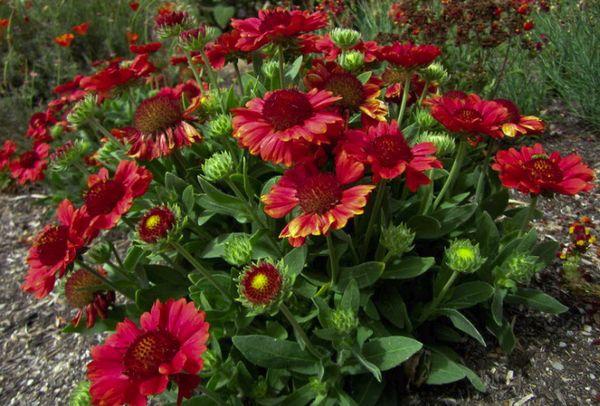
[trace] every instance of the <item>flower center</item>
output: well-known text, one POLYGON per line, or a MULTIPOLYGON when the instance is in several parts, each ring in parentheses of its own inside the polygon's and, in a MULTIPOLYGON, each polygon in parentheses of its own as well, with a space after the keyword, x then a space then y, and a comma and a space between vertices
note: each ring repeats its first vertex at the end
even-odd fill
POLYGON ((249 268, 243 275, 241 282, 242 293, 247 300, 252 303, 261 305, 268 304, 278 295, 281 289, 282 281, 282 277, 278 269, 274 265, 264 262, 249 268))
POLYGON ((180 348, 180 342, 168 332, 164 331, 152 331, 139 336, 128 349, 124 358, 125 374, 134 379, 145 379, 159 374, 159 368, 161 364, 168 362, 172 359, 180 348))
POLYGON ((146 223, 145 223, 147 228, 152 230, 154 229, 160 224, 161 220, 160 216, 158 214, 154 214, 147 218, 146 223))
POLYGON ((343 98, 336 103, 343 108, 350 109, 358 109, 364 100, 364 93, 362 84, 355 76, 350 73, 344 72, 332 74, 325 85, 325 89, 331 91, 336 96, 342 97, 343 98))
POLYGON ((400 136, 393 136, 388 134, 388 135, 379 136, 372 141, 373 152, 379 163, 380 164, 385 167, 392 167, 396 165, 401 161, 406 162, 410 161, 412 158, 412 153, 406 141, 400 136))
POLYGON ((39 254, 39 260, 45 265, 49 266, 55 264, 63 258, 67 249, 67 237, 68 231, 67 227, 54 225, 45 229, 35 240, 34 245, 37 249, 39 254))
POLYGON ((262 112, 265 119, 271 123, 275 130, 281 131, 303 123, 307 119, 313 114, 313 109, 306 95, 296 90, 288 89, 274 91, 265 101, 262 112))
POLYGON ((481 116, 479 112, 476 110, 469 108, 460 108, 456 113, 457 119, 462 122, 464 123, 468 123, 472 124, 477 122, 481 120, 481 116))
POLYGON ((475 258, 475 254, 473 250, 467 247, 463 247, 456 250, 456 255, 463 260, 470 261, 474 260, 475 258))
POLYGON ((38 159, 38 157, 36 153, 31 151, 27 151, 20 156, 20 163, 23 168, 25 168, 29 169, 34 167, 38 159))
POLYGON ((84 198, 85 204, 91 216, 95 216, 107 214, 111 212, 119 201, 124 196, 125 190, 121 184, 112 180, 106 180, 108 181, 99 182, 92 186, 86 194, 84 198))
POLYGON ((135 128, 144 133, 152 134, 153 133, 163 131, 176 125, 182 121, 183 112, 179 100, 163 95, 158 95, 145 100, 138 106, 134 116, 134 124, 135 128))
POLYGON ((557 165, 545 156, 534 156, 533 159, 525 163, 525 167, 531 179, 535 181, 551 183, 558 182, 562 179, 562 171, 557 165))
POLYGON ((75 308, 83 308, 94 301, 94 294, 102 289, 102 282, 95 276, 82 269, 79 269, 70 276, 65 285, 65 296, 69 305, 75 308))
POLYGON ((320 173, 308 178, 298 189, 297 194, 300 205, 305 213, 315 213, 322 214, 334 207, 339 201, 342 194, 342 190, 339 182, 333 174, 325 173, 320 173))
POLYGON ((251 287, 254 289, 263 291, 268 285, 269 281, 268 277, 265 274, 261 273, 254 276, 254 277, 251 282, 251 287))

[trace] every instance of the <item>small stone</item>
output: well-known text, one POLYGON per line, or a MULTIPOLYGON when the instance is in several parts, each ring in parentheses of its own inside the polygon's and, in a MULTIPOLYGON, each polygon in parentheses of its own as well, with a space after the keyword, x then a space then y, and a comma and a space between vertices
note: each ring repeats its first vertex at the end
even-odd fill
POLYGON ((568 346, 567 345, 566 343, 561 341, 560 343, 559 341, 559 346, 560 348, 564 348, 568 346))
POLYGON ((589 325, 584 325, 583 328, 584 332, 587 333, 591 333, 592 331, 592 327, 589 325))
POLYGON ((562 371, 564 368, 563 364, 561 362, 555 361, 557 362, 552 362, 552 364, 551 364, 553 368, 559 371, 562 371))

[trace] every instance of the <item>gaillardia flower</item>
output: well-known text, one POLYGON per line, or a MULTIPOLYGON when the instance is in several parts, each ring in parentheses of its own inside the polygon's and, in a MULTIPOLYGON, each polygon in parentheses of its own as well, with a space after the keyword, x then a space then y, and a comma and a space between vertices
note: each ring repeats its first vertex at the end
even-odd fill
POLYGON ((371 77, 366 84, 361 83, 355 75, 347 71, 336 63, 332 62, 325 63, 318 60, 314 62, 312 69, 308 71, 305 77, 304 82, 307 88, 313 88, 330 91, 333 95, 342 98, 335 103, 343 110, 352 113, 360 111, 363 114, 375 120, 384 121, 387 113, 387 108, 384 102, 378 99, 381 92, 378 79, 371 77))
POLYGON ((536 144, 532 147, 523 146, 519 151, 513 148, 499 151, 491 168, 498 171, 500 179, 505 187, 518 190, 524 193, 529 193, 533 195, 558 193, 568 195, 573 195, 591 190, 593 186, 594 171, 583 163, 580 155, 574 154, 563 157, 557 152, 548 155, 544 150, 541 144, 536 144))
POLYGON ((287 238, 292 246, 301 246, 308 235, 324 235, 330 231, 344 228, 349 219, 363 213, 369 193, 373 190, 374 185, 359 185, 347 188, 345 186, 359 179, 362 175, 344 160, 337 160, 335 173, 327 172, 322 172, 312 163, 302 164, 286 171, 279 181, 273 186, 268 194, 262 196, 261 200, 265 206, 264 211, 273 218, 282 218, 297 208, 299 213, 285 227, 280 234, 279 238, 287 238))
MULTIPOLYGON (((86 317, 86 327, 89 328, 93 327, 98 316, 104 320, 108 315, 108 308, 115 302, 115 292, 108 289, 99 278, 83 269, 79 269, 68 276, 65 286, 65 296, 69 305, 78 310, 71 322, 74 326, 78 326, 84 313, 86 317)), ((106 271, 100 267, 96 270, 101 275, 106 276, 106 271)))
POLYGON ((95 404, 118 405, 146 405, 148 396, 162 393, 166 390, 170 380, 175 381, 179 387, 179 395, 178 404, 182 399, 182 394, 187 397, 199 382, 197 375, 203 368, 202 354, 206 351, 209 325, 205 320, 205 313, 197 310, 192 302, 188 302, 183 298, 178 300, 170 299, 164 303, 157 300, 150 311, 140 315, 140 328, 128 318, 117 324, 116 332, 107 338, 104 344, 91 348, 92 361, 88 365, 87 376, 91 383, 90 393, 95 404))
POLYGON ((80 209, 76 210, 70 201, 65 200, 58 206, 56 216, 59 223, 46 226, 35 238, 32 246, 29 251, 27 261, 29 268, 22 289, 26 292, 32 293, 38 298, 42 298, 48 295, 54 287, 56 278, 64 275, 69 265, 73 263, 79 250, 91 241, 97 235, 97 231, 90 227, 90 218, 80 209))
POLYGON ((3 169, 7 167, 9 163, 11 158, 16 150, 16 144, 11 140, 5 140, 5 141, 0 149, 0 169, 3 169))
POLYGON ((138 234, 140 239, 145 242, 151 244, 158 242, 161 239, 165 238, 175 225, 176 221, 176 217, 172 210, 165 206, 157 206, 147 211, 140 220, 138 226, 138 234))
POLYGON ((17 157, 10 162, 9 167, 11 172, 11 176, 21 184, 24 184, 28 182, 35 182, 44 179, 44 171, 47 167, 49 150, 49 144, 43 143, 38 143, 29 151, 27 151, 17 157))
POLYGON ((233 28, 239 31, 240 37, 237 43, 237 47, 244 51, 254 51, 269 43, 287 44, 294 38, 301 34, 317 30, 326 26, 327 22, 327 14, 322 12, 313 12, 297 10, 289 10, 280 7, 273 9, 258 10, 258 17, 249 18, 241 20, 233 19, 231 24, 233 28))
POLYGON ((369 127, 366 131, 360 130, 350 130, 346 132, 345 140, 341 144, 342 149, 350 159, 356 160, 361 167, 361 173, 365 164, 369 164, 373 174, 373 179, 376 183, 381 179, 394 179, 406 173, 406 184, 409 189, 414 192, 422 185, 429 184, 430 180, 423 172, 435 168, 441 168, 442 164, 435 157, 436 147, 431 143, 425 143, 417 144, 411 147, 406 141, 402 133, 398 128, 396 121, 390 123, 382 122, 375 126, 369 127))
POLYGON ((424 67, 430 64, 441 54, 441 50, 436 45, 415 45, 411 43, 401 44, 403 43, 395 42, 390 45, 380 47, 378 51, 379 58, 386 61, 395 66, 408 70, 412 70, 424 67))
POLYGON ((262 260, 254 264, 248 265, 242 272, 238 280, 239 299, 238 300, 256 314, 276 310, 278 305, 285 295, 288 283, 285 273, 284 265, 280 262, 276 264, 269 261, 262 260))
POLYGON ((330 143, 332 134, 341 130, 342 118, 330 108, 341 98, 332 96, 331 92, 314 89, 306 93, 293 89, 283 89, 265 93, 264 98, 256 98, 249 101, 244 108, 233 109, 233 135, 241 146, 248 148, 251 154, 260 156, 264 160, 279 164, 290 166, 302 158, 306 159, 309 143, 318 145, 330 143))
POLYGON ((97 174, 90 175, 88 179, 88 189, 84 196, 84 205, 82 209, 92 218, 92 226, 99 229, 109 229, 115 226, 122 216, 131 208, 134 199, 144 194, 148 188, 152 178, 151 173, 145 168, 138 166, 134 161, 121 161, 118 166, 112 179, 106 168, 101 168, 97 174))
POLYGON ((134 115, 134 126, 115 131, 118 137, 122 137, 130 144, 129 155, 135 158, 145 160, 151 160, 171 154, 173 150, 186 147, 202 139, 202 135, 188 122, 191 120, 190 111, 183 109, 181 98, 177 96, 175 90, 170 88, 164 88, 155 96, 145 99, 138 107, 134 115))
POLYGON ((34 113, 30 118, 26 132, 26 136, 32 138, 38 142, 48 142, 52 141, 52 137, 50 132, 50 128, 57 123, 56 119, 53 115, 51 110, 47 109, 46 111, 34 113))
POLYGON ((543 133, 545 127, 543 122, 540 118, 533 116, 522 116, 517 106, 511 101, 504 99, 495 99, 493 101, 505 107, 509 114, 507 121, 500 126, 499 132, 500 132, 496 138, 508 137, 513 138, 524 135, 531 135, 543 133))

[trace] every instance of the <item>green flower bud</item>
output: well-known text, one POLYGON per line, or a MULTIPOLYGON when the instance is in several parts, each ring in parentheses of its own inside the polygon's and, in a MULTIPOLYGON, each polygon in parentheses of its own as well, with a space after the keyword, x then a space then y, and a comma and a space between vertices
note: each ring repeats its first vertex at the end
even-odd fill
POLYGON ((436 127, 438 123, 432 115, 426 110, 421 109, 416 112, 415 116, 415 120, 417 124, 421 130, 427 130, 436 127))
POLYGON ((311 377, 310 379, 309 377, 309 384, 313 392, 319 396, 325 397, 328 393, 328 389, 327 382, 322 382, 319 378, 315 377, 311 377))
POLYGON ((192 51, 202 49, 209 42, 215 39, 219 34, 219 30, 214 27, 201 25, 200 27, 184 31, 179 34, 179 42, 182 48, 187 51, 192 51))
POLYGON ((455 151, 456 145, 453 137, 448 134, 444 132, 426 132, 416 136, 412 141, 412 145, 427 142, 434 144, 436 148, 436 156, 440 157, 452 155, 455 151))
POLYGON ((90 383, 87 381, 80 381, 77 385, 73 390, 70 397, 69 406, 92 406, 92 401, 91 396, 89 392, 90 387, 90 383))
POLYGON ((336 45, 342 49, 349 49, 357 44, 361 37, 360 32, 351 29, 345 28, 334 28, 330 33, 330 38, 336 45))
POLYGON ((264 377, 260 376, 256 382, 254 382, 254 384, 251 390, 250 397, 254 399, 261 399, 266 397, 268 393, 268 384, 264 377))
MULTIPOLYGON (((77 140, 74 142, 69 140, 57 148, 56 148, 53 154, 51 155, 49 165, 50 170, 57 172, 61 172, 69 170, 75 165, 81 165, 82 158, 90 150, 90 143, 85 140, 77 140)), ((85 171, 85 167, 81 169, 85 171)))
POLYGON ((219 114, 214 118, 207 123, 207 136, 214 138, 222 138, 229 137, 232 132, 232 119, 230 115, 226 114, 219 114))
POLYGON ((344 51, 338 58, 339 65, 345 69, 349 71, 355 71, 360 69, 364 64, 364 56, 361 52, 357 51, 344 51))
POLYGON ((82 126, 88 122, 92 118, 93 118, 97 110, 97 96, 90 94, 88 94, 81 100, 75 104, 71 111, 67 116, 67 121, 74 126, 78 128, 82 126))
POLYGON ((278 73, 279 65, 278 66, 278 61, 274 60, 269 60, 262 65, 262 71, 265 76, 269 78, 271 78, 275 77, 278 73))
POLYGON ((205 176, 209 181, 215 182, 221 180, 227 176, 232 172, 234 165, 231 155, 228 151, 222 151, 214 154, 209 158, 202 164, 202 169, 205 176))
POLYGON ((239 266, 244 265, 250 262, 252 258, 252 245, 249 234, 237 234, 231 236, 223 243, 224 249, 223 258, 231 265, 239 266))
POLYGON ((505 270, 505 278, 510 279, 522 284, 528 284, 533 276, 543 268, 544 264, 540 262, 538 257, 526 254, 527 253, 515 253, 506 261, 504 266, 505 270))
POLYGON ((403 223, 402 223, 397 226, 390 226, 382 231, 380 243, 391 253, 395 255, 401 255, 412 250, 415 233, 403 223))
POLYGON ((87 251, 87 255, 93 262, 97 264, 102 265, 106 263, 111 259, 112 253, 109 245, 106 241, 102 241, 97 243, 93 246, 87 251))
POLYGON ((219 96, 216 91, 212 90, 206 94, 201 100, 201 106, 204 112, 208 115, 215 115, 221 112, 221 105, 220 101, 219 96))
POLYGON ((335 330, 339 333, 343 334, 347 334, 354 330, 358 325, 358 320, 356 316, 352 311, 348 309, 339 308, 332 311, 331 316, 331 322, 335 330))
POLYGON ((64 127, 61 125, 55 125, 51 127, 50 132, 52 138, 55 139, 59 138, 64 132, 64 127))
POLYGON ((481 257, 478 243, 474 245, 470 240, 463 239, 461 240, 456 240, 452 241, 449 247, 445 251, 444 263, 453 271, 464 273, 472 273, 478 270, 485 261, 485 259, 481 257))
POLYGON ((434 83, 440 84, 445 82, 448 78, 448 74, 446 70, 442 64, 438 63, 432 63, 427 67, 421 70, 420 74, 422 78, 426 81, 430 83, 434 83))

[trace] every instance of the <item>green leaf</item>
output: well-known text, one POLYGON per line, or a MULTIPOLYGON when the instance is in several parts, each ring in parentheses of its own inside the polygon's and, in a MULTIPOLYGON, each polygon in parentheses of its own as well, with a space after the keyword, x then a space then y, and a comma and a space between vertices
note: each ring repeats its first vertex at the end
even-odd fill
POLYGON ((408 227, 414 231, 417 239, 433 239, 438 238, 442 228, 440 221, 433 217, 421 215, 417 215, 410 218, 407 223, 408 227))
POLYGON ((168 266, 163 265, 149 264, 145 264, 143 267, 146 273, 146 275, 149 281, 157 285, 187 285, 188 283, 187 277, 186 279, 176 270, 168 266))
POLYGON ((385 263, 381 262, 368 262, 352 267, 341 267, 338 281, 335 287, 337 292, 342 292, 350 281, 354 279, 360 289, 370 286, 376 282, 381 276, 385 267, 385 263))
POLYGON ((469 282, 459 285, 454 288, 452 298, 443 306, 458 309, 470 307, 487 300, 494 294, 494 288, 490 284, 479 281, 469 282))
MULTIPOLYGON (((400 293, 394 287, 389 287, 378 293, 376 300, 376 305, 383 317, 390 321, 394 325, 399 328, 402 329, 411 325, 411 323, 406 310, 406 306, 400 293)), ((410 328, 406 329, 410 331, 410 328)))
POLYGON ((140 247, 136 246, 129 247, 129 249, 123 263, 124 268, 131 273, 135 272, 139 262, 146 254, 140 247))
POLYGON ((374 364, 366 359, 359 351, 353 350, 353 353, 359 362, 366 370, 370 372, 377 381, 380 382, 382 381, 382 377, 381 370, 374 364))
POLYGON ((394 261, 386 267, 381 279, 409 279, 414 278, 424 273, 432 267, 435 263, 435 258, 431 257, 422 257, 413 256, 404 258, 394 261))
POLYGON ((298 75, 302 66, 303 58, 302 54, 296 58, 291 67, 286 74, 286 75, 290 80, 294 80, 298 75))
POLYGON ((213 14, 216 22, 219 27, 224 28, 228 25, 230 19, 234 16, 235 12, 235 8, 231 6, 225 6, 218 4, 213 9, 213 14))
POLYGON ((478 241, 482 256, 489 258, 495 256, 498 250, 500 238, 500 235, 497 227, 491 216, 486 212, 482 212, 477 217, 476 223, 477 225, 477 230, 475 234, 475 240, 478 241))
POLYGON ((306 405, 315 398, 315 393, 311 384, 309 383, 299 388, 294 390, 293 392, 283 399, 281 404, 288 406, 304 406, 306 405))
POLYGON ((483 210, 487 211, 493 220, 503 214, 507 206, 508 206, 509 196, 508 190, 505 188, 503 188, 498 192, 487 197, 483 202, 482 205, 483 210))
POLYGON ((486 392, 486 386, 485 384, 477 374, 469 368, 461 364, 457 364, 465 373, 466 377, 473 386, 474 388, 480 392, 486 392))
POLYGON ((360 376, 352 380, 352 386, 354 389, 353 398, 360 406, 376 406, 385 386, 372 378, 360 376))
POLYGON ((289 275, 294 277, 300 275, 305 266, 308 250, 306 245, 302 246, 294 249, 284 256, 283 261, 287 267, 289 275))
POLYGON ((367 71, 358 75, 357 78, 362 84, 366 84, 368 82, 372 75, 372 73, 371 71, 367 71))
POLYGON ((188 185, 184 190, 182 196, 182 201, 186 209, 188 214, 193 212, 195 201, 194 189, 192 185, 188 185))
POLYGON ((355 280, 351 280, 347 285, 342 296, 340 304, 341 308, 345 309, 350 310, 356 314, 358 311, 360 304, 360 293, 357 284, 355 280))
POLYGON ((168 190, 176 192, 178 195, 183 193, 184 189, 189 185, 186 181, 174 174, 168 171, 165 175, 165 186, 168 190))
POLYGON ((377 366, 382 372, 393 368, 405 361, 421 349, 423 345, 418 341, 408 337, 400 336, 387 336, 389 337, 376 338, 365 343, 362 349, 362 353, 367 360, 377 366))
POLYGON ((555 241, 547 239, 540 243, 533 249, 532 254, 536 256, 547 266, 551 264, 555 261, 557 252, 560 247, 559 243, 555 241))
POLYGON ((463 332, 477 340, 481 345, 486 346, 485 341, 475 326, 471 323, 469 319, 457 310, 453 309, 440 309, 436 312, 449 318, 454 326, 459 330, 463 332))
POLYGON ((552 297, 536 289, 522 288, 518 288, 514 293, 506 296, 505 301, 508 303, 524 304, 535 310, 553 314, 560 314, 566 312, 568 308, 552 297))
POLYGON ((431 370, 426 383, 432 385, 439 385, 446 384, 458 381, 466 377, 466 373, 460 365, 450 359, 440 352, 434 351, 431 355, 431 370))
POLYGON ((504 299, 507 293, 506 289, 496 287, 495 289, 491 307, 492 317, 495 323, 499 326, 502 324, 503 316, 503 305, 504 299))
POLYGON ((439 210, 432 214, 441 224, 441 230, 436 234, 434 238, 438 238, 451 232, 470 219, 477 210, 477 204, 468 204, 462 206, 452 207, 439 210))
POLYGON ((299 344, 295 342, 282 340, 278 340, 268 336, 256 335, 246 335, 244 336, 234 336, 232 339, 234 345, 244 356, 250 362, 258 366, 266 368, 280 368, 287 369, 293 367, 306 367, 311 366, 318 362, 306 352, 301 349, 299 344))

